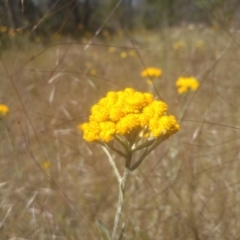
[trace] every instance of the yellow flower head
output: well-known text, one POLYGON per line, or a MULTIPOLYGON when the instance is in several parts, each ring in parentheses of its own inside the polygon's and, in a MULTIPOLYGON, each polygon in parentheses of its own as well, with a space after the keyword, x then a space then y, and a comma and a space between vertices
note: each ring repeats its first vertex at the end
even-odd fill
POLYGON ((9 110, 9 109, 6 105, 2 104, 0 104, 0 117, 6 116, 8 114, 9 110))
POLYGON ((116 48, 114 47, 109 47, 108 50, 108 52, 112 53, 116 51, 116 48))
POLYGON ((136 51, 134 50, 129 50, 128 53, 128 55, 132 57, 136 57, 137 55, 136 51))
POLYGON ((46 170, 50 168, 51 167, 51 163, 48 161, 44 161, 42 165, 42 168, 46 170))
POLYGON ((173 45, 173 47, 176 51, 177 50, 184 48, 185 48, 185 43, 183 41, 179 41, 177 42, 173 45))
POLYGON ((162 74, 162 70, 157 68, 152 67, 148 67, 150 68, 146 68, 143 72, 142 70, 141 75, 142 77, 153 78, 160 78, 162 74))
POLYGON ((127 53, 123 51, 122 53, 121 51, 120 57, 124 59, 125 58, 127 57, 127 53))
POLYGON ((153 94, 138 92, 131 88, 126 88, 125 90, 116 92, 111 91, 95 105, 91 109, 91 114, 89 118, 89 122, 81 124, 77 127, 83 132, 83 138, 87 141, 91 142, 95 141, 108 142, 114 139, 115 136, 125 136, 126 138, 133 132, 141 133, 144 129, 145 136, 157 138, 165 134, 169 136, 179 130, 179 125, 174 116, 166 116, 167 104, 161 101, 154 100, 153 94))
POLYGON ((189 90, 196 91, 198 89, 199 85, 199 83, 197 79, 193 77, 179 77, 177 81, 176 80, 176 85, 178 89, 177 90, 179 94, 182 94, 189 91, 189 90))
POLYGON ((196 43, 196 48, 201 48, 203 45, 203 41, 202 40, 198 40, 196 43))
POLYGON ((96 70, 93 68, 88 72, 92 75, 96 75, 96 70))

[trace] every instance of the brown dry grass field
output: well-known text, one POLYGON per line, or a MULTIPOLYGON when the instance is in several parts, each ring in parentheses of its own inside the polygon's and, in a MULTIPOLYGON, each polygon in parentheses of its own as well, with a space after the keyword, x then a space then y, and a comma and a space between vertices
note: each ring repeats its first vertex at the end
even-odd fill
MULTIPOLYGON (((38 239, 77 240, 103 239, 96 221, 100 220, 110 230, 112 229, 118 194, 118 184, 106 155, 98 144, 85 142, 76 125, 87 120, 91 107, 110 90, 118 91, 130 86, 138 91, 149 92, 149 86, 141 76, 141 71, 150 66, 161 68, 163 72, 161 79, 157 81, 155 85, 161 98, 169 105, 169 112, 176 116, 181 126, 180 131, 172 136, 149 155, 136 171, 132 172, 126 190, 124 214, 126 228, 123 239, 155 240, 229 240, 240 239, 240 114, 240 69, 239 64, 240 56, 239 33, 204 27, 191 26, 150 32, 122 33, 112 39, 95 38, 86 50, 88 39, 79 41, 63 38, 48 46, 38 43, 22 42, 21 48, 16 46, 1 53, 0 70, 0 100, 10 108, 9 115, 0 120, 0 239, 18 240, 23 239, 33 240, 38 239), (183 95, 178 95, 175 83, 179 76, 194 76, 200 81, 200 86, 196 92, 189 92, 183 95), (174 50, 173 45, 183 41, 184 45, 174 50)), ((121 172, 124 162, 119 155, 111 153, 121 172)))

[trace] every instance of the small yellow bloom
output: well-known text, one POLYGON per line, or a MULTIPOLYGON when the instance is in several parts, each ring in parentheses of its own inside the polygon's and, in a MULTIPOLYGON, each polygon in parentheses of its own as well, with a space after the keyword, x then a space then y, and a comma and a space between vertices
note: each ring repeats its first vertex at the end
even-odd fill
POLYGON ((112 53, 115 52, 116 48, 114 47, 109 47, 108 50, 108 52, 112 53))
POLYGON ((91 75, 96 75, 96 70, 92 68, 89 72, 91 75))
POLYGON ((108 142, 112 140, 114 133, 115 135, 116 129, 115 125, 114 123, 110 121, 105 121, 107 122, 103 122, 99 123, 100 128, 99 137, 103 142, 108 142))
POLYGON ((135 129, 137 129, 140 125, 140 115, 138 114, 127 114, 126 116, 120 119, 116 125, 116 133, 121 134, 121 135, 128 134, 135 129))
POLYGON ((149 128, 153 131, 152 132, 153 137, 157 137, 162 135, 167 134, 169 135, 176 132, 180 129, 180 127, 175 118, 176 117, 169 115, 171 116, 163 116, 158 120, 155 118, 151 119, 149 128))
POLYGON ((6 105, 2 104, 0 104, 0 117, 6 116, 8 114, 9 110, 9 109, 6 105))
POLYGON ((173 45, 173 47, 176 51, 177 50, 184 48, 185 48, 185 43, 183 41, 179 41, 177 42, 173 45))
POLYGON ((201 48, 203 45, 203 41, 202 40, 198 40, 196 43, 196 47, 199 48, 201 48))
POLYGON ((51 163, 48 161, 44 161, 42 165, 42 168, 46 170, 50 168, 51 167, 51 163))
POLYGON ((141 75, 143 77, 157 78, 160 78, 162 74, 162 70, 157 68, 152 67, 148 67, 150 68, 146 68, 143 72, 142 70, 141 75))
POLYGON ((128 53, 128 55, 132 57, 136 57, 137 55, 135 50, 129 50, 128 53))
POLYGON ((124 59, 125 58, 127 57, 127 53, 123 51, 122 53, 121 51, 120 57, 124 59))
POLYGON ((178 89, 177 90, 179 94, 182 94, 189 91, 189 90, 196 91, 198 89, 199 85, 199 83, 197 79, 193 77, 179 77, 177 81, 176 80, 176 85, 178 89))

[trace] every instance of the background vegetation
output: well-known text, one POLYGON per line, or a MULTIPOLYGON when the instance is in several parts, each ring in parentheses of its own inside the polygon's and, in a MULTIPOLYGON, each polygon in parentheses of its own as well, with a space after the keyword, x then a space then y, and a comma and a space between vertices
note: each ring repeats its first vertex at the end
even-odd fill
MULTIPOLYGON (((159 1, 155 0, 123 1, 32 1, 0 0, 0 7, 0 87, 0 103, 6 104, 10 110, 9 115, 0 121, 0 239, 56 239, 60 240, 91 239, 101 239, 97 223, 98 219, 111 229, 117 201, 117 182, 105 154, 97 144, 84 142, 77 128, 78 123, 86 121, 91 107, 110 90, 120 90, 129 86, 141 91, 149 91, 149 86, 140 74, 145 67, 154 66, 163 69, 162 77, 155 85, 162 99, 168 103, 170 112, 178 118, 182 129, 153 152, 131 176, 127 188, 124 214, 127 224, 124 239, 162 239, 231 240, 240 238, 240 187, 239 136, 240 73, 239 20, 237 15, 239 1, 216 0, 212 1, 199 0, 159 1), (179 76, 195 76, 200 82, 199 90, 178 96, 175 83, 179 76)), ((119 167, 123 167, 120 156, 113 156, 119 167)))

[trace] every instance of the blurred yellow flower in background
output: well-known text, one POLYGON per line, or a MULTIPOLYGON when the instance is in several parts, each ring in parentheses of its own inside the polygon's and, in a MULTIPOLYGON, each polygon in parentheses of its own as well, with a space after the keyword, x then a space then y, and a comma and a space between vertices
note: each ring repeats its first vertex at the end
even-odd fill
POLYGON ((108 51, 111 53, 115 52, 116 48, 114 47, 110 47, 109 46, 108 51))
POLYGON ((173 46, 173 47, 176 51, 177 50, 184 48, 185 48, 186 45, 185 44, 183 41, 180 41, 176 42, 173 46))
POLYGON ((156 78, 160 78, 162 74, 162 70, 158 68, 150 67, 147 68, 141 72, 141 76, 144 77, 156 78))
POLYGON ((42 165, 42 168, 46 170, 50 168, 51 167, 51 163, 48 161, 44 161, 42 165))
POLYGON ((9 108, 5 105, 4 104, 0 104, 0 117, 6 116, 9 112, 9 108))
POLYGON ((127 54, 124 50, 122 53, 121 51, 120 57, 123 58, 123 59, 127 57, 127 54))
POLYGON ((96 70, 93 68, 89 71, 90 75, 96 75, 96 70))
POLYGON ((128 53, 128 55, 132 57, 136 57, 137 55, 135 50, 129 50, 128 53))
POLYGON ((176 85, 178 89, 177 90, 179 94, 182 94, 189 91, 190 90, 195 91, 197 90, 199 86, 199 82, 196 78, 192 77, 179 77, 177 81, 176 80, 176 85))
POLYGON ((203 45, 203 41, 202 40, 198 40, 196 43, 196 47, 199 48, 201 48, 203 45))

